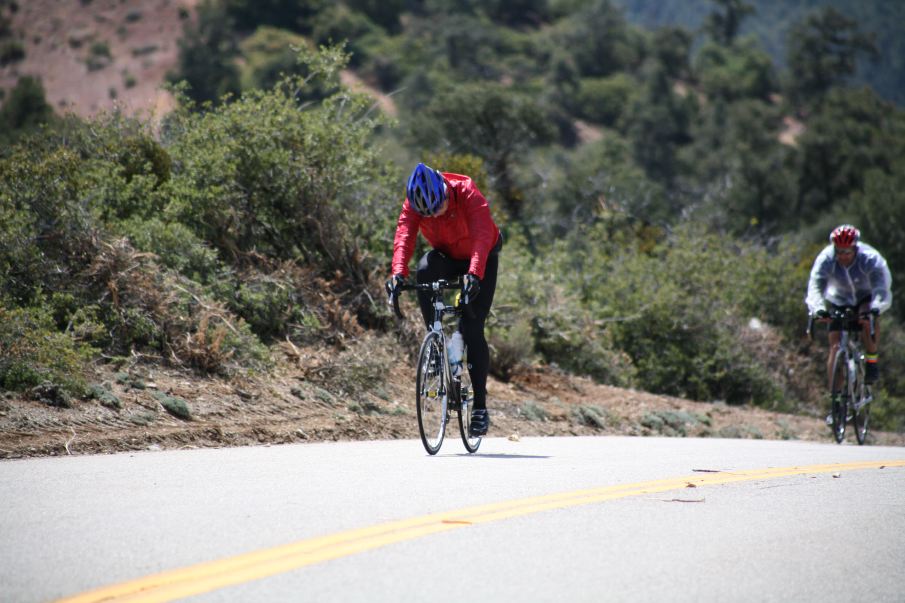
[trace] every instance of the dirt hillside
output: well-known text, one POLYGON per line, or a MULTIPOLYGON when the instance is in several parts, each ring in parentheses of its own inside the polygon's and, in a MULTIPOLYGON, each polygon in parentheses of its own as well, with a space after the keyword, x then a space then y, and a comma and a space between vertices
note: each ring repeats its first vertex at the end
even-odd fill
MULTIPOLYGON (((277 370, 268 375, 222 378, 200 378, 192 372, 146 364, 139 355, 120 365, 108 367, 95 376, 102 393, 92 400, 67 400, 52 389, 37 389, 24 397, 7 393, 0 400, 0 458, 322 441, 417 438, 412 362, 398 357, 401 351, 396 340, 367 336, 341 350, 325 347, 302 349, 285 347, 277 370)), ((489 381, 489 398, 492 420, 490 437, 585 435, 650 435, 831 441, 829 431, 820 417, 779 414, 760 409, 691 401, 595 384, 591 380, 570 376, 550 367, 529 367, 517 372, 511 382, 489 381)), ((905 434, 870 434, 872 444, 905 445, 905 434)))
POLYGON ((178 55, 178 40, 182 35, 184 19, 191 17, 198 0, 17 0, 18 10, 11 14, 13 35, 23 44, 25 59, 0 68, 0 88, 8 90, 14 87, 19 77, 25 75, 38 76, 42 81, 48 101, 58 113, 72 112, 83 117, 118 106, 128 113, 147 112, 159 117, 171 109, 173 98, 159 87, 168 72, 176 66, 178 55))

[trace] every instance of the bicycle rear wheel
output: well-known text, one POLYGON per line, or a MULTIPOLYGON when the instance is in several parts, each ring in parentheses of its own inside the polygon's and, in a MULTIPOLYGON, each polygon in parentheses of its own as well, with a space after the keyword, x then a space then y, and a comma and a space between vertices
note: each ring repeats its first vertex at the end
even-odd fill
POLYGON ((441 337, 438 333, 432 332, 424 338, 419 355, 416 386, 416 407, 419 430, 422 442, 427 452, 433 456, 439 451, 444 438, 447 418, 448 392, 445 381, 445 373, 443 369, 445 361, 445 352, 441 337))
POLYGON ((832 401, 831 405, 832 431, 836 442, 841 443, 844 438, 847 408, 850 394, 848 365, 846 361, 844 350, 840 348, 836 354, 833 365, 831 392, 832 401))
POLYGON ((862 445, 865 443, 868 430, 872 400, 870 387, 864 381, 864 373, 865 369, 863 360, 858 362, 857 379, 854 387, 856 403, 853 407, 855 433, 858 444, 862 445))
POLYGON ((476 453, 483 439, 479 436, 474 438, 469 435, 470 419, 474 395, 468 367, 467 348, 464 354, 463 367, 459 392, 460 402, 458 412, 458 420, 460 433, 464 446, 469 453, 476 453))

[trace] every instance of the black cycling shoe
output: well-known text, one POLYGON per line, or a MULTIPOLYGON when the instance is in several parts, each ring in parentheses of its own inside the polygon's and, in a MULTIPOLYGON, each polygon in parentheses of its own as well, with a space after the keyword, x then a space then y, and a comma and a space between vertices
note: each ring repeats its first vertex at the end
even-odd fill
POLYGON ((486 435, 490 425, 490 420, 488 411, 485 409, 474 409, 471 414, 469 429, 469 435, 472 437, 480 437, 486 435))

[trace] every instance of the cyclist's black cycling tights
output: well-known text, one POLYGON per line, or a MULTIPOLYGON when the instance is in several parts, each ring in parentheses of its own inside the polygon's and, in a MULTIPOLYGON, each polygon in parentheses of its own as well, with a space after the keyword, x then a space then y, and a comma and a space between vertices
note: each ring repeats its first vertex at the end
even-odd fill
MULTIPOLYGON (((472 306, 475 318, 471 319, 463 314, 459 327, 468 351, 468 359, 471 366, 469 371, 474 392, 474 408, 479 409, 486 408, 486 383, 489 370, 489 352, 484 333, 484 325, 492 304, 497 280, 498 255, 501 244, 501 239, 488 256, 484 276, 480 283, 480 291, 472 306)), ((431 282, 440 279, 451 279, 467 273, 470 264, 470 260, 455 260, 436 250, 432 250, 425 254, 419 261, 416 278, 419 283, 431 282)), ((423 318, 428 329, 433 313, 429 292, 418 291, 419 301, 423 318)))

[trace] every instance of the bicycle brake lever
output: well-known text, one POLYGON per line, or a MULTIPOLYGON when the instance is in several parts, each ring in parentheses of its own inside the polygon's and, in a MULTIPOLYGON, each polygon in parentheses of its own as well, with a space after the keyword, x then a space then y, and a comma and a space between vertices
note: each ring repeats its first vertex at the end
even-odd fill
POLYGON ((392 301, 393 310, 398 319, 403 320, 404 316, 401 311, 399 305, 399 295, 391 295, 392 301))

